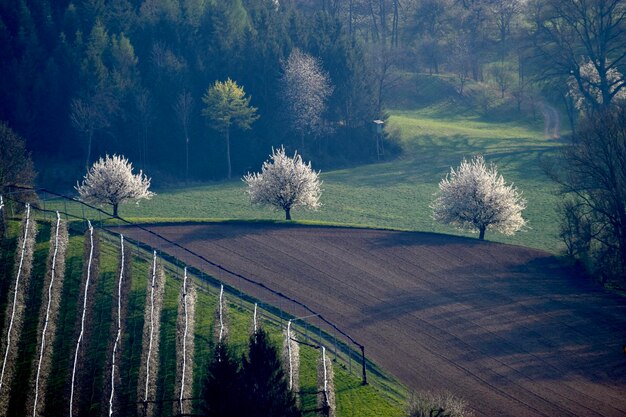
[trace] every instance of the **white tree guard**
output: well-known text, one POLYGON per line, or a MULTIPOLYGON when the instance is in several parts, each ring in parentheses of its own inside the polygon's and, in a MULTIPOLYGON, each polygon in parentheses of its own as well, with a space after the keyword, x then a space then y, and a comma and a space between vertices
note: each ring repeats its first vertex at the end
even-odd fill
POLYGON ((123 235, 120 234, 120 246, 121 250, 120 263, 120 271, 118 283, 117 316, 117 331, 112 353, 111 374, 111 390, 109 400, 109 410, 108 415, 113 416, 113 408, 115 389, 115 379, 116 357, 118 346, 122 331, 122 325, 121 318, 122 312, 121 301, 124 270, 125 262, 124 239, 123 235))
POLYGON ((153 253, 153 267, 152 272, 151 295, 150 327, 149 345, 146 363, 146 375, 145 390, 144 401, 148 401, 149 392, 150 372, 150 361, 152 353, 153 340, 154 334, 154 311, 155 301, 154 297, 156 280, 156 265, 157 255, 155 250, 153 253))
POLYGON ((287 336, 286 334, 287 342, 288 353, 289 371, 289 389, 293 391, 293 382, 294 378, 293 373, 293 360, 292 355, 291 332, 291 324, 292 324, 291 320, 288 321, 287 330, 287 336))
POLYGON ((56 266, 59 244, 59 230, 61 219, 59 212, 57 210, 56 213, 57 219, 56 224, 55 239, 51 270, 51 278, 47 293, 47 305, 43 330, 42 331, 40 350, 37 367, 37 371, 35 379, 35 387, 33 413, 33 417, 36 417, 37 413, 37 408, 39 397, 39 386, 41 373, 41 369, 46 345, 46 338, 48 327, 52 298, 52 292, 56 276, 56 266))
POLYGON ((321 345, 321 355, 320 359, 321 363, 318 363, 318 386, 320 389, 318 396, 318 405, 321 407, 319 416, 330 417, 336 417, 336 407, 334 381, 334 374, 331 361, 326 355, 326 348, 321 345))
POLYGON ((184 414, 183 400, 185 384, 186 383, 185 376, 187 364, 187 347, 188 321, 187 291, 187 267, 184 268, 183 289, 183 304, 185 319, 183 338, 183 358, 182 373, 180 391, 179 401, 180 413, 184 414))
POLYGON ((257 303, 255 303, 254 306, 253 323, 254 334, 256 334, 258 330, 257 321, 257 303))
POLYGON ((4 207, 4 204, 2 195, 0 195, 0 209, 1 211, 4 207))
POLYGON ((93 227, 90 221, 88 221, 88 225, 90 238, 90 250, 87 269, 87 275, 83 300, 83 308, 81 320, 81 326, 79 336, 76 345, 76 349, 74 357, 70 393, 69 416, 73 417, 73 407, 75 386, 75 382, 78 359, 85 328, 85 321, 88 297, 88 292, 91 276, 91 269, 92 265, 94 248, 93 231, 93 227))
POLYGON ((220 326, 219 337, 218 342, 221 342, 223 337, 224 330, 223 309, 223 293, 224 289, 223 284, 221 286, 219 300, 219 314, 220 326))
POLYGON ((326 348, 322 346, 322 355, 323 369, 324 387, 324 391, 327 395, 328 391, 328 379, 326 361, 326 348))
POLYGON ((11 338, 17 304, 17 300, 19 289, 20 281, 22 277, 22 272, 28 237, 30 222, 30 214, 31 210, 29 204, 26 204, 26 218, 23 242, 21 250, 20 260, 17 273, 12 307, 12 311, 7 332, 7 344, 4 356, 2 367, 0 374, 0 394, 2 394, 5 372, 7 364, 7 361, 12 342, 11 338))

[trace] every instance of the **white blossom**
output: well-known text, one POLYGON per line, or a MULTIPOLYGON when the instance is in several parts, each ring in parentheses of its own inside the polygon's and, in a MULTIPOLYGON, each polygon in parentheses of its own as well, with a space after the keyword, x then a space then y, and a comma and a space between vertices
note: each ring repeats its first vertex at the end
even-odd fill
MULTIPOLYGON (((575 107, 581 111, 591 104, 605 104, 602 92, 600 75, 598 71, 598 64, 591 60, 588 60, 579 66, 580 82, 573 76, 568 78, 569 95, 573 98, 575 107)), ((624 80, 623 75, 614 67, 606 70, 606 81, 608 84, 608 92, 612 97, 613 100, 620 101, 626 99, 626 88, 623 88, 624 80)))
POLYGON ((82 184, 76 186, 75 188, 78 192, 81 200, 91 203, 102 204, 113 204, 114 216, 117 216, 118 204, 131 200, 149 199, 155 194, 148 190, 150 186, 150 179, 140 170, 139 174, 133 174, 133 168, 131 163, 121 155, 113 155, 113 157, 106 156, 103 160, 103 157, 96 161, 85 176, 82 184))
POLYGON ((283 67, 281 95, 291 127, 300 134, 303 141, 304 135, 311 134, 315 136, 323 133, 325 128, 323 116, 326 109, 326 102, 334 90, 330 83, 328 74, 323 70, 320 60, 295 48, 290 54, 283 67))
POLYGON ((507 185, 502 176, 498 174, 496 166, 492 164, 487 166, 482 156, 477 156, 468 162, 465 158, 457 169, 452 168, 449 174, 440 182, 438 196, 431 206, 433 210, 433 218, 440 223, 453 225, 461 229, 479 232, 481 241, 487 228, 507 235, 511 235, 523 228, 526 223, 521 213, 526 207, 526 201, 514 185, 507 185))
POLYGON ((311 167, 311 163, 304 163, 300 155, 295 152, 293 158, 286 156, 284 146, 279 149, 273 149, 269 160, 264 162, 261 173, 248 173, 242 180, 247 183, 250 200, 253 204, 268 205, 285 211, 286 219, 290 221, 290 210, 298 208, 304 208, 314 210, 318 209, 321 205, 319 201, 321 193, 321 182, 319 178, 319 172, 314 171, 311 167))

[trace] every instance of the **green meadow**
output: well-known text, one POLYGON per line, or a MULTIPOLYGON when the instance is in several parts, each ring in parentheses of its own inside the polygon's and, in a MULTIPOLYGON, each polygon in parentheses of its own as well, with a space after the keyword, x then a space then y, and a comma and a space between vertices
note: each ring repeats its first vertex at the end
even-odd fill
MULTIPOLYGON (((559 198, 556 185, 548 178, 544 169, 556 155, 561 142, 554 139, 544 139, 542 121, 493 121, 474 113, 460 112, 454 113, 451 105, 435 105, 418 110, 392 110, 386 127, 391 137, 401 145, 403 153, 394 159, 322 173, 323 184, 322 207, 318 212, 296 211, 292 213, 294 220, 305 222, 386 228, 456 234, 465 234, 453 228, 437 224, 432 220, 430 207, 439 182, 449 171, 451 166, 457 166, 464 157, 481 154, 490 162, 496 163, 505 179, 519 188, 528 202, 525 214, 528 224, 527 229, 514 236, 505 236, 487 232, 486 239, 537 248, 557 253, 563 248, 558 238, 558 218, 555 208, 559 198)), ((157 195, 151 200, 122 206, 119 213, 123 217, 143 222, 148 221, 273 220, 280 221, 285 214, 263 207, 252 206, 248 201, 245 184, 240 180, 235 180, 185 187, 156 188, 157 195)))

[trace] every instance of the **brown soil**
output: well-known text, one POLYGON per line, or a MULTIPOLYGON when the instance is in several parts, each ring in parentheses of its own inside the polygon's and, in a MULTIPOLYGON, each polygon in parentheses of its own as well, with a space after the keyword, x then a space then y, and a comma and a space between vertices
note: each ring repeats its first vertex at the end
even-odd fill
MULTIPOLYGON (((468 400, 478 415, 553 416, 626 416, 626 357, 621 348, 626 341, 626 300, 603 291, 564 268, 549 254, 531 249, 442 235, 374 230, 255 224, 192 225, 150 226, 153 230, 235 272, 262 282, 272 288, 307 304, 365 345, 368 357, 415 390, 448 390, 468 400)), ((124 234, 149 243, 198 267, 229 284, 297 315, 303 313, 262 290, 134 229, 125 229, 124 234)))

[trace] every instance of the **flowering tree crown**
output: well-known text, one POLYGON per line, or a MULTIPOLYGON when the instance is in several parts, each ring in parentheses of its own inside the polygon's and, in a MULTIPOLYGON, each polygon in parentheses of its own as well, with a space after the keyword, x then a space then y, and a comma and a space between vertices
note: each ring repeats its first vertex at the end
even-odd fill
POLYGON ((498 174, 496 166, 492 164, 486 165, 482 156, 477 156, 470 160, 463 160, 461 164, 456 170, 452 167, 449 174, 440 182, 438 196, 431 206, 433 210, 433 218, 440 223, 453 225, 461 229, 479 232, 482 240, 487 228, 494 230, 507 235, 511 235, 525 227, 526 222, 521 213, 526 207, 526 200, 522 198, 521 193, 512 185, 507 185, 502 176, 498 174))
POLYGON ((119 204, 132 200, 150 199, 155 194, 149 190, 151 180, 141 171, 137 174, 133 174, 133 170, 132 163, 122 155, 114 155, 111 157, 107 156, 96 161, 85 176, 82 184, 78 184, 75 188, 78 192, 81 200, 91 203, 102 204, 111 204, 114 208, 114 215, 117 215, 117 208, 119 204))
POLYGON ((250 173, 244 176, 243 180, 248 186, 247 192, 253 204, 268 205, 276 209, 285 209, 287 219, 290 220, 290 210, 296 208, 304 208, 315 210, 320 207, 321 183, 319 179, 319 173, 313 170, 310 163, 304 163, 300 155, 296 152, 293 157, 286 156, 284 146, 279 149, 273 149, 269 160, 264 162, 261 173, 250 173))

